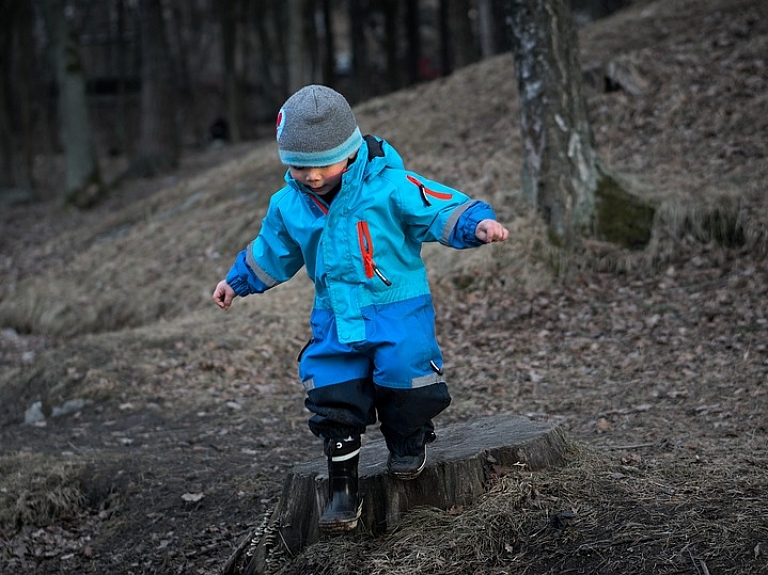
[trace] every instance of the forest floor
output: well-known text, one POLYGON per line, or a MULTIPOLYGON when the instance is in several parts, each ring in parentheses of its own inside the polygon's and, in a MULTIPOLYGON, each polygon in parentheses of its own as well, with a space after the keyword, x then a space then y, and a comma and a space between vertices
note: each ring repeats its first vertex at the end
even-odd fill
MULTIPOLYGON (((442 79, 366 102, 355 109, 363 131, 386 137, 399 150, 410 168, 492 202, 514 236, 507 243, 465 252, 426 247, 437 311, 437 329, 454 402, 436 421, 438 428, 492 414, 516 414, 559 425, 580 449, 567 466, 535 473, 515 469, 499 479, 486 499, 467 509, 418 511, 387 537, 358 536, 316 544, 295 558, 276 555, 270 569, 286 574, 501 573, 768 574, 768 189, 768 6, 761 0, 650 1, 581 29, 582 64, 597 81, 586 93, 598 153, 607 167, 636 192, 658 203, 653 241, 639 253, 592 241, 568 257, 549 249, 520 192, 521 149, 513 62, 509 54, 485 61, 442 79), (602 71, 611 62, 619 83, 606 91, 602 71)), ((272 141, 188 152, 177 174, 123 183, 106 202, 89 211, 66 210, 51 201, 3 209, 0 256, 0 572, 39 574, 217 574, 240 542, 251 535, 277 501, 284 477, 295 464, 321 456, 320 444, 308 431, 295 357, 307 338, 312 289, 303 275, 263 295, 238 300, 228 314, 216 309, 209 296, 239 250, 256 234, 269 194, 281 185, 282 173, 272 141)))

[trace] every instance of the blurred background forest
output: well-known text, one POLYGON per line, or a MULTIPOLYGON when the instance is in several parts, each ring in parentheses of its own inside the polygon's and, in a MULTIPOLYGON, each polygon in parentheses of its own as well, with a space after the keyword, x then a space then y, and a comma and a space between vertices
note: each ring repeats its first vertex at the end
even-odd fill
MULTIPOLYGON (((339 89, 354 103, 449 74, 457 69, 511 49, 504 0, 39 0, 3 0, 0 18, 0 75, 0 202, 6 205, 32 201, 61 200, 84 208, 97 202, 120 177, 153 176, 175 168, 184 150, 225 142, 238 142, 271 136, 275 111, 288 95, 306 83, 322 83, 339 89), (67 150, 66 169, 61 167, 63 151, 67 150), (65 182, 50 175, 66 173, 65 182)), ((631 0, 568 0, 578 26, 627 6, 631 0)))

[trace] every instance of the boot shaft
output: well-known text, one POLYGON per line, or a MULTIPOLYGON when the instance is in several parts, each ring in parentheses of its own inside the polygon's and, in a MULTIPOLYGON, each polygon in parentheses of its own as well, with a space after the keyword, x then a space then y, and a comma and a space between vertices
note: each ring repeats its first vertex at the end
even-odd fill
POLYGON ((361 502, 358 491, 358 469, 360 449, 360 436, 345 439, 333 440, 326 440, 325 449, 328 460, 328 501, 319 523, 321 530, 328 531, 348 531, 355 528, 361 513, 361 502))

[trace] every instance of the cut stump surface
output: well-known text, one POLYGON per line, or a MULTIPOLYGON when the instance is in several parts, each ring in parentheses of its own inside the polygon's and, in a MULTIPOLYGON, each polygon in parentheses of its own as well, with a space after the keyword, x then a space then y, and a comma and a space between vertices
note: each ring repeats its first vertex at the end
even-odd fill
MULTIPOLYGON (((411 481, 398 480, 388 475, 386 469, 388 450, 383 439, 371 441, 362 447, 360 458, 360 490, 363 501, 362 514, 358 528, 374 534, 382 533, 393 526, 412 508, 428 506, 444 509, 469 505, 487 490, 491 475, 504 467, 523 466, 530 470, 540 470, 565 462, 567 442, 562 430, 550 424, 533 422, 522 416, 497 415, 470 422, 453 424, 437 430, 438 439, 427 446, 427 464, 420 477, 411 481)), ((318 518, 327 500, 327 460, 323 458, 297 465, 285 481, 278 516, 281 539, 292 554, 319 539, 318 518)))
MULTIPOLYGON (((412 509, 427 506, 445 510, 470 505, 488 491, 492 477, 512 467, 522 467, 531 471, 538 471, 565 463, 569 450, 569 443, 561 429, 551 424, 534 422, 525 417, 510 415, 495 415, 468 422, 456 423, 437 430, 437 440, 427 446, 427 466, 416 480, 404 481, 393 478, 386 471, 388 450, 383 439, 373 440, 362 446, 360 458, 360 491, 363 499, 362 514, 356 530, 376 535, 387 531, 412 509)), ((327 499, 327 459, 323 457, 296 466, 285 480, 281 500, 260 532, 241 543, 222 571, 223 575, 255 575, 265 572, 268 559, 274 552, 294 555, 321 538, 317 522, 327 499)))

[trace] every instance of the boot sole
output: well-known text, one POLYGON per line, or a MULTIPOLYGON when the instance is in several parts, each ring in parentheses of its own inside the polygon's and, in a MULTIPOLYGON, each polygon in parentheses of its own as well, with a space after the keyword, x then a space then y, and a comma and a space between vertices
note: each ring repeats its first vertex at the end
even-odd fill
POLYGON ((390 475, 397 479, 407 481, 415 479, 420 476, 426 465, 427 459, 426 454, 426 450, 425 448, 424 457, 420 466, 417 468, 402 470, 393 469, 392 462, 392 457, 390 454, 390 458, 387 463, 387 470, 390 475))
POLYGON ((356 529, 359 517, 352 520, 345 520, 327 521, 319 523, 319 529, 324 532, 338 533, 339 532, 347 532, 356 529))
POLYGON ((362 513, 362 507, 363 503, 361 499, 358 507, 356 516, 352 517, 333 517, 319 518, 318 526, 321 531, 328 532, 342 532, 354 530, 356 528, 362 513))
POLYGON ((394 478, 406 481, 414 480, 420 476, 423 470, 423 466, 422 468, 414 471, 405 473, 401 472, 389 472, 394 478))
POLYGON ((361 499, 357 506, 357 514, 353 517, 335 516, 337 517, 321 517, 317 524, 321 531, 339 532, 340 531, 352 531, 357 525, 357 523, 363 513, 363 500, 361 499))

